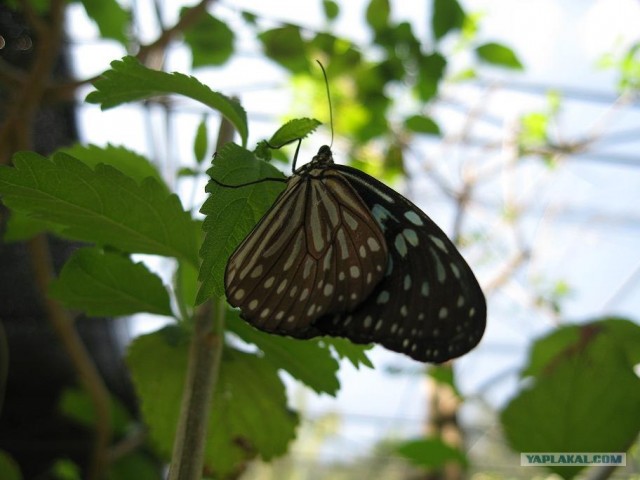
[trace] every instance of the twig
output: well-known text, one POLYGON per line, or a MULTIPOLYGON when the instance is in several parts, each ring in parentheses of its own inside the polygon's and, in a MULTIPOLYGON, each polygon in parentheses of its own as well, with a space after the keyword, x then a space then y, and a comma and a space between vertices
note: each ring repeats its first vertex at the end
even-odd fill
MULTIPOLYGON (((163 30, 157 39, 146 45, 141 46, 136 56, 142 63, 147 64, 149 57, 163 51, 170 42, 200 19, 207 9, 207 7, 216 0, 201 0, 201 2, 188 10, 172 27, 163 30)), ((100 78, 101 74, 91 77, 48 86, 46 93, 47 98, 52 98, 56 100, 71 100, 78 88, 92 83, 100 78)))
POLYGON ((29 146, 31 141, 33 118, 41 102, 47 81, 58 57, 64 21, 64 11, 66 3, 64 0, 52 0, 51 5, 49 22, 45 30, 40 24, 38 29, 42 30, 36 44, 36 49, 34 61, 26 79, 20 87, 11 91, 15 96, 9 107, 5 118, 0 128, 0 164, 8 164, 12 153, 29 146))
POLYGON ((144 64, 149 56, 159 51, 163 51, 172 40, 199 20, 206 11, 208 7, 215 0, 202 0, 196 5, 186 10, 184 15, 171 27, 162 31, 161 35, 156 40, 149 44, 141 46, 136 56, 144 64))
POLYGON ((59 303, 46 295, 49 284, 53 277, 53 268, 48 244, 44 235, 39 235, 29 241, 28 246, 36 283, 41 294, 48 318, 69 357, 81 383, 90 397, 96 415, 95 430, 95 437, 91 461, 88 470, 87 479, 96 480, 100 478, 104 472, 111 435, 111 418, 109 393, 86 348, 73 325, 73 321, 59 303))
MULTIPOLYGON (((35 281, 47 313, 47 317, 63 346, 81 383, 90 397, 95 413, 95 438, 87 476, 91 480, 97 480, 104 472, 111 433, 110 400, 109 393, 91 358, 73 325, 73 321, 59 303, 46 297, 49 284, 53 276, 53 268, 48 243, 42 234, 29 241, 28 245, 35 281)), ((64 13, 66 4, 65 0, 51 0, 48 22, 36 17, 28 1, 24 0, 22 6, 38 35, 32 67, 18 87, 12 90, 13 97, 0 130, 0 163, 8 163, 13 153, 18 150, 30 149, 34 118, 41 104, 45 87, 58 57, 64 21, 64 13)))

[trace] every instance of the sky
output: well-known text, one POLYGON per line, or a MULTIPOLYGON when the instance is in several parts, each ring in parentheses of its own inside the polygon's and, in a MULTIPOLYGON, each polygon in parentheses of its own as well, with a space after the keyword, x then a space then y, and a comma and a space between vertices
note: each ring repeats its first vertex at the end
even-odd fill
MULTIPOLYGON (((614 72, 598 70, 595 65, 602 54, 640 40, 640 3, 634 0, 476 0, 463 2, 468 11, 483 13, 481 38, 507 44, 516 51, 527 68, 523 74, 508 74, 490 69, 483 73, 493 86, 499 86, 487 107, 487 115, 497 120, 494 124, 478 122, 476 134, 481 138, 501 139, 520 114, 546 106, 544 92, 548 87, 565 92, 565 105, 555 132, 559 139, 579 138, 594 131, 605 133, 590 156, 576 156, 551 171, 538 165, 525 166, 516 176, 505 170, 480 190, 481 201, 496 205, 511 197, 533 206, 523 224, 523 234, 535 250, 532 262, 489 301, 490 316, 486 335, 478 348, 458 361, 456 367, 462 392, 470 397, 482 396, 494 409, 504 405, 518 388, 517 371, 523 366, 531 340, 556 326, 547 319, 531 314, 528 300, 533 279, 563 279, 573 288, 565 306, 566 318, 573 322, 613 313, 635 315, 640 306, 640 213, 640 159, 639 148, 640 104, 611 109, 610 105, 616 98, 614 72), (630 165, 615 160, 617 155, 632 159, 630 165)), ((329 459, 366 452, 379 438, 419 436, 426 411, 426 385, 419 375, 389 375, 389 367, 418 372, 420 365, 400 355, 377 348, 370 354, 377 368, 356 370, 347 364, 340 370, 342 389, 336 398, 301 391, 299 386, 287 378, 293 404, 301 405, 315 419, 329 412, 339 412, 341 427, 322 452, 329 459)), ((238 45, 243 54, 224 69, 197 71, 197 76, 215 90, 239 95, 250 116, 251 138, 249 144, 271 134, 280 119, 271 112, 288 113, 291 99, 282 69, 259 58, 254 40, 242 38, 238 45)), ((127 106, 102 113, 96 106, 82 107, 79 117, 83 142, 121 144, 171 164, 190 160, 191 144, 199 116, 189 113, 177 117, 178 136, 165 143, 166 126, 159 117, 151 120, 157 128, 154 140, 140 133, 147 121, 137 106, 127 106)), ((212 13, 233 21, 235 8, 245 8, 273 19, 321 28, 324 24, 319 2, 246 1, 218 2, 212 13)), ((102 42, 102 55, 87 55, 88 48, 95 53, 95 29, 78 8, 71 15, 75 67, 79 77, 94 75, 106 69, 110 61, 126 54, 114 43, 102 42)), ((334 32, 365 43, 369 37, 362 18, 366 1, 341 2, 341 13, 334 32)), ((394 16, 412 21, 418 35, 426 32, 428 13, 422 2, 394 1, 394 16)), ((428 193, 411 198, 447 231, 452 223, 444 199, 428 193)), ((486 96, 487 83, 445 89, 451 97, 472 105, 486 96)), ((403 187, 412 194, 434 190, 415 158, 411 182, 403 187)), ((435 109, 446 132, 459 130, 462 115, 445 106, 435 109)), ((188 71, 190 59, 181 46, 174 47, 168 60, 169 70, 188 71)), ((431 142, 419 146, 436 158, 470 153, 431 142)), ((497 233, 502 228, 488 208, 471 211, 475 222, 496 222, 497 233)), ((472 424, 482 420, 473 404, 464 409, 462 419, 472 424)), ((312 155, 321 143, 322 134, 306 143, 302 155, 312 155)), ((482 266, 478 269, 481 283, 489 282, 496 271, 482 266)), ((171 20, 180 2, 168 2, 167 22, 171 20)), ((145 329, 157 328, 158 324, 146 317, 145 329)), ((154 33, 150 27, 142 33, 151 40, 154 33)), ((492 153, 499 162, 505 150, 492 153)))

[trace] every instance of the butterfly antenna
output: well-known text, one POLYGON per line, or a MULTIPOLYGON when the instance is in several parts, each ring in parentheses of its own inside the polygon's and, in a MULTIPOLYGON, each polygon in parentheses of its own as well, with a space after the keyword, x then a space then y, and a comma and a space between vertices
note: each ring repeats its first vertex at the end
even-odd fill
POLYGON ((327 74, 323 65, 319 60, 316 60, 322 71, 324 77, 327 97, 328 101, 329 109, 330 120, 331 134, 331 140, 330 147, 332 147, 334 135, 333 120, 333 115, 332 106, 327 74))

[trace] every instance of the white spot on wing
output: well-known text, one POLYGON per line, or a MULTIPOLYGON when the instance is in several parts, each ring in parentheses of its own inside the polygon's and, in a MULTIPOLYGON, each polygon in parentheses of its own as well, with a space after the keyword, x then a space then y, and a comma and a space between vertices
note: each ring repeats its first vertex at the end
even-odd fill
POLYGON ((415 230, 411 229, 404 229, 402 233, 403 237, 408 241, 410 245, 414 246, 414 247, 418 245, 419 242, 417 234, 415 230))
POLYGON ((429 235, 429 237, 433 243, 437 247, 445 253, 448 253, 448 250, 446 244, 439 238, 433 235, 429 235))
POLYGON ((412 223, 417 226, 422 226, 423 222, 419 215, 413 211, 409 211, 405 212, 404 217, 412 223))
POLYGON ((407 247, 404 236, 402 234, 398 234, 395 239, 394 245, 399 254, 403 257, 407 254, 407 247))
POLYGON ((377 298, 376 302, 379 304, 384 304, 388 302, 390 298, 390 295, 388 291, 384 290, 382 291, 381 291, 377 298))

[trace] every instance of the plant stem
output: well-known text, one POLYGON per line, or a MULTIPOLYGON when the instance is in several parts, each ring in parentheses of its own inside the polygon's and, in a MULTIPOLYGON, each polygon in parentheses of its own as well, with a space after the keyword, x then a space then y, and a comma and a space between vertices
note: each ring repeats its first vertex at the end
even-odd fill
POLYGON ((200 480, 202 476, 204 453, 209 416, 211 409, 211 400, 219 370, 222 356, 224 328, 223 301, 210 299, 196 310, 193 336, 190 348, 188 366, 181 408, 173 450, 169 480, 200 480))
MULTIPOLYGON (((194 322, 194 331, 189 353, 186 379, 184 387, 180 414, 173 448, 169 480, 200 480, 202 477, 208 422, 212 406, 211 400, 218 377, 224 344, 224 322, 226 307, 225 299, 212 299, 197 307, 194 322)), ((234 131, 230 122, 223 118, 219 128, 217 143, 217 149, 233 139, 234 131)))

